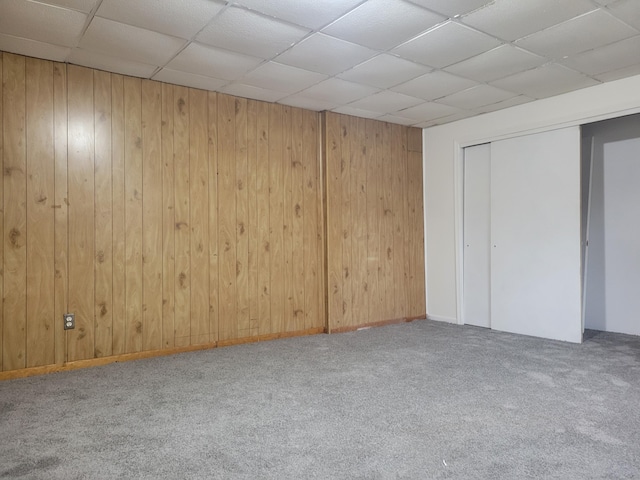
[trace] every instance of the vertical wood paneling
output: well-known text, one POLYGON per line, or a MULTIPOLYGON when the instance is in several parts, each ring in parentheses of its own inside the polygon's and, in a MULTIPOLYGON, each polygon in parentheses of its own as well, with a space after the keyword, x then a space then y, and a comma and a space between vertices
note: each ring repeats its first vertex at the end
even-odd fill
POLYGON ((175 274, 175 227, 174 162, 174 139, 173 112, 174 108, 173 95, 173 86, 162 83, 161 132, 162 139, 161 143, 162 157, 162 344, 163 348, 172 348, 175 344, 174 338, 175 274))
MULTIPOLYGON (((342 131, 340 121, 341 116, 326 114, 326 137, 325 146, 327 190, 327 250, 331 253, 327 259, 328 316, 330 320, 329 328, 338 327, 342 324, 343 306, 342 251, 342 196, 341 159, 342 131)), ((311 220, 307 215, 305 219, 305 246, 309 249, 309 235, 312 228, 309 224, 311 220)), ((305 164, 305 200, 311 197, 309 190, 310 177, 307 166, 305 164)), ((305 261, 305 271, 308 270, 308 262, 305 261)), ((306 259, 311 254, 306 252, 306 259)), ((306 295, 305 304, 309 301, 306 295)), ((310 213, 309 209, 304 213, 310 213)))
MULTIPOLYGON (((3 288, 4 280, 4 228, 4 143, 3 112, 3 101, 4 103, 3 88, 4 81, 3 72, 3 55, 0 51, 0 170, 2 177, 2 181, 0 181, 0 240, 0 271, 0 300, 4 303, 4 292, 3 288)), ((3 369, 3 317, 3 308, 0 304, 0 373, 3 369)))
POLYGON ((324 268, 322 262, 324 246, 324 239, 322 233, 322 201, 320 174, 320 166, 317 160, 319 141, 319 116, 311 111, 303 111, 303 149, 302 162, 304 189, 303 238, 303 252, 305 328, 320 328, 325 326, 326 320, 324 309, 324 282, 320 271, 324 268))
POLYGON ((26 367, 26 185, 26 149, 25 126, 26 109, 25 86, 25 58, 4 53, 3 70, 3 116, 4 138, 3 142, 4 154, 3 168, 4 212, 4 279, 3 319, 12 318, 11 322, 3 322, 3 370, 19 369, 26 367))
POLYGON ((248 287, 249 309, 249 336, 258 336, 259 316, 258 258, 259 254, 258 217, 258 192, 257 188, 258 176, 258 101, 249 100, 247 106, 247 181, 248 221, 247 229, 248 239, 248 287))
POLYGON ((249 224, 248 185, 248 152, 247 99, 235 98, 235 152, 236 224, 236 246, 237 307, 236 312, 238 335, 241 338, 250 336, 249 293, 249 279, 248 275, 249 253, 249 241, 248 228, 249 224))
POLYGON ((371 322, 385 320, 380 315, 380 306, 381 293, 378 289, 378 277, 380 250, 380 228, 379 191, 382 180, 379 174, 381 164, 378 149, 380 136, 376 126, 380 123, 368 119, 365 124, 365 133, 366 137, 365 144, 368 154, 366 160, 365 170, 367 190, 366 197, 367 225, 366 223, 367 239, 366 275, 369 299, 367 317, 371 322))
POLYGON ((405 255, 404 242, 405 235, 404 210, 406 203, 406 192, 404 184, 406 163, 406 148, 404 148, 406 135, 406 128, 393 124, 391 132, 394 140, 392 146, 392 157, 393 167, 392 180, 393 190, 392 194, 393 242, 393 272, 395 316, 399 318, 406 316, 407 306, 407 299, 406 295, 407 287, 405 280, 405 266, 404 259, 405 255))
POLYGON ((69 127, 68 134, 69 142, 68 161, 69 171, 68 182, 70 207, 69 218, 69 310, 75 314, 76 328, 67 332, 68 342, 68 360, 73 361, 94 357, 94 263, 95 259, 94 196, 94 136, 93 71, 86 68, 68 65, 68 103, 69 127))
MULTIPOLYGON (((304 121, 303 110, 295 107, 292 111, 292 123, 291 178, 291 224, 292 256, 291 261, 292 267, 291 274, 293 293, 292 303, 293 315, 293 321, 292 330, 297 331, 305 329, 305 286, 304 253, 304 225, 305 209, 304 194, 303 143, 304 121)), ((315 205, 311 203, 306 208, 311 208, 315 205)), ((313 243, 313 238, 309 240, 313 243)), ((313 271, 309 271, 310 276, 313 271)))
POLYGON ((201 344, 210 342, 209 299, 209 263, 208 259, 209 251, 208 207, 209 203, 208 194, 208 137, 207 94, 204 90, 189 89, 190 135, 190 190, 191 276, 191 344, 201 344))
POLYGON ((95 238, 95 305, 94 309, 95 325, 95 357, 112 356, 113 348, 113 214, 112 181, 113 177, 112 168, 111 143, 111 74, 94 70, 94 113, 95 135, 95 238))
POLYGON ((294 212, 292 198, 292 114, 291 107, 285 106, 283 109, 283 152, 282 156, 283 176, 283 234, 284 286, 283 329, 286 331, 294 331, 295 327, 293 321, 294 314, 293 299, 293 238, 292 225, 294 212))
POLYGON ((60 63, 55 63, 53 69, 54 119, 54 145, 55 167, 54 234, 54 263, 55 269, 54 292, 54 313, 53 317, 55 341, 55 364, 61 364, 66 361, 66 337, 62 320, 68 305, 68 203, 67 180, 67 130, 68 126, 67 109, 67 65, 60 63))
POLYGON ((125 134, 124 91, 124 77, 120 75, 111 75, 111 119, 112 175, 112 237, 113 259, 112 296, 113 300, 112 313, 112 354, 117 355, 125 353, 126 327, 126 258, 125 241, 126 237, 125 216, 125 134))
POLYGON ((351 121, 355 128, 357 141, 354 146, 354 161, 352 165, 353 184, 355 188, 353 192, 354 200, 352 222, 354 232, 353 239, 353 249, 352 253, 354 260, 353 264, 354 284, 353 300, 354 310, 354 321, 358 323, 366 323, 370 321, 368 317, 368 305, 369 301, 367 277, 367 249, 368 243, 367 236, 368 232, 367 227, 367 159, 370 154, 367 150, 366 129, 365 119, 354 117, 355 121, 351 121))
POLYGON ((277 332, 284 331, 284 256, 283 243, 284 207, 284 190, 283 145, 284 140, 283 129, 283 106, 270 103, 269 108, 269 218, 270 222, 269 229, 270 261, 270 284, 271 288, 270 295, 271 330, 277 332))
POLYGON ((413 148, 422 147, 416 139, 420 132, 402 126, 328 113, 326 117, 327 243, 327 258, 329 322, 332 329, 347 329, 370 323, 424 315, 424 290, 423 221, 418 207, 422 196, 422 169, 420 155, 409 152, 409 139, 413 148), (342 277, 338 279, 335 271, 342 265, 342 277), (342 312, 337 308, 340 300, 343 306, 342 312), (412 273, 422 271, 422 277, 412 273))
POLYGON ((55 198, 53 123, 53 63, 26 58, 26 109, 27 175, 27 235, 26 239, 27 259, 27 340, 26 344, 27 360, 26 367, 47 365, 55 362, 54 320, 53 316, 54 304, 54 214, 53 207, 55 198))
POLYGON ((382 171, 383 185, 382 189, 381 244, 382 266, 379 281, 386 289, 382 309, 385 320, 395 318, 395 292, 393 272, 393 260, 394 256, 393 245, 393 168, 391 125, 386 123, 382 127, 382 142, 383 146, 382 159, 382 171))
POLYGON ((143 253, 143 317, 142 321, 143 339, 143 350, 162 349, 163 317, 162 299, 163 295, 162 275, 163 269, 162 247, 163 227, 163 206, 162 195, 163 191, 162 132, 162 93, 161 84, 153 81, 142 80, 142 127, 143 197, 142 201, 143 211, 142 223, 143 227, 142 249, 143 253))
POLYGON ((225 340, 236 338, 238 325, 236 319, 237 306, 236 223, 236 199, 235 138, 235 98, 221 95, 218 100, 218 184, 219 192, 218 215, 219 224, 218 243, 220 289, 219 294, 219 340, 225 340))
POLYGON ((189 141, 189 116, 188 89, 184 87, 174 87, 174 143, 175 201, 175 323, 175 346, 182 346, 189 345, 191 338, 191 303, 190 288, 191 284, 190 257, 190 194, 189 141))
POLYGON ((257 231, 258 239, 257 265, 258 271, 258 334, 267 334, 271 332, 271 285, 270 281, 271 259, 269 229, 270 224, 269 197, 269 140, 269 107, 267 103, 259 102, 257 106, 258 114, 257 133, 258 137, 257 146, 257 199, 258 227, 257 231))
POLYGON ((342 221, 341 227, 342 271, 343 295, 341 320, 335 324, 339 327, 353 325, 353 288, 352 265, 352 238, 353 234, 352 223, 352 211, 353 187, 351 177, 351 164, 355 142, 352 144, 353 131, 351 125, 351 117, 341 115, 340 120, 341 142, 341 161, 340 165, 341 173, 340 184, 342 189, 340 210, 342 221))
POLYGON ((218 192, 218 137, 217 133, 218 107, 218 94, 214 92, 208 92, 208 130, 209 152, 209 179, 208 183, 209 191, 209 285, 210 292, 209 297, 209 318, 211 341, 219 341, 219 262, 218 239, 218 213, 217 206, 219 201, 218 192))
POLYGON ((125 156, 125 241, 126 263, 125 268, 126 280, 126 325, 125 348, 126 352, 138 352, 143 350, 142 295, 143 286, 142 243, 143 191, 142 127, 141 80, 125 77, 124 82, 124 102, 125 124, 124 148, 125 156))
MULTIPOLYGON (((245 337, 296 332, 324 325, 323 272, 324 229, 319 154, 319 113, 149 81, 74 66, 0 53, 0 132, 0 159, 2 178, 0 185, 0 265, 0 292, 4 300, 0 317, 0 371, 219 341, 226 343, 245 337), (76 313, 76 329, 64 332, 62 318, 64 312, 76 313)), ((354 178, 363 183, 363 174, 356 172, 354 178)), ((338 176, 341 148, 338 140, 338 176)), ((406 217, 416 216, 412 207, 406 217)), ((338 276, 343 268, 340 254, 338 276)))

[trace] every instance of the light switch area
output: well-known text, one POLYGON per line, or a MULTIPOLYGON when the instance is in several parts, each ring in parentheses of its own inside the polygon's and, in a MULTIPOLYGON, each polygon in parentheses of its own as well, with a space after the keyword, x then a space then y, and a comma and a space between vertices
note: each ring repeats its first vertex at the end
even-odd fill
POLYGON ((66 313, 68 314, 64 314, 64 330, 74 329, 75 327, 75 315, 72 313, 66 313))

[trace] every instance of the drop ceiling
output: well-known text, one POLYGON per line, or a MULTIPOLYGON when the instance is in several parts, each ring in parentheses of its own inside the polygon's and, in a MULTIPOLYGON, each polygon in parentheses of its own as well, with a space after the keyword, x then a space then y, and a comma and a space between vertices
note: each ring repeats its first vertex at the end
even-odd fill
POLYGON ((0 0, 0 50, 20 54, 314 110, 325 110, 420 127, 436 125, 630 76, 640 74, 640 0, 121 0, 0 0))

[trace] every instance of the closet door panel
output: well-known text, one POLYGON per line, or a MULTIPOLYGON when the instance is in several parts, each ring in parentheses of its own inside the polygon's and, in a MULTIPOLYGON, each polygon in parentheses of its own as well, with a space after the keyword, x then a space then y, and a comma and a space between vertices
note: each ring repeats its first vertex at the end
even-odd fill
POLYGON ((494 329, 510 332, 581 343, 580 245, 580 133, 577 127, 563 129, 493 142, 491 148, 491 324, 494 329))
POLYGON ((464 148, 464 245, 463 274, 463 318, 465 324, 489 328, 491 324, 490 319, 490 255, 491 251, 490 238, 490 204, 491 144, 483 144, 464 148))

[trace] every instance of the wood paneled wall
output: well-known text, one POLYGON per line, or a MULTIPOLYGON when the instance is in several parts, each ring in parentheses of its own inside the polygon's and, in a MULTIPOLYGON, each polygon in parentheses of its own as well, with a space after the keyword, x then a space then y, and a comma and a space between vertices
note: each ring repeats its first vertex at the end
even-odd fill
POLYGON ((31 58, 0 52, 0 239, 0 298, 0 371, 11 372, 156 351, 228 344, 251 339, 342 329, 403 318, 417 318, 425 316, 421 130, 331 113, 324 114, 31 58), (76 313, 76 329, 63 330, 63 313, 76 313))
POLYGON ((332 331, 346 330, 363 325, 399 319, 424 318, 426 314, 425 295, 422 166, 422 142, 420 129, 326 112, 326 121, 327 240, 328 320, 332 331))
POLYGON ((285 332, 321 331, 325 325, 322 192, 320 177, 320 115, 313 112, 0 52, 0 132, 0 203, 0 263, 2 267, 0 323, 0 370, 4 371, 199 344, 222 344, 249 337, 269 337, 285 332), (63 331, 64 312, 76 313, 76 329, 63 331))

